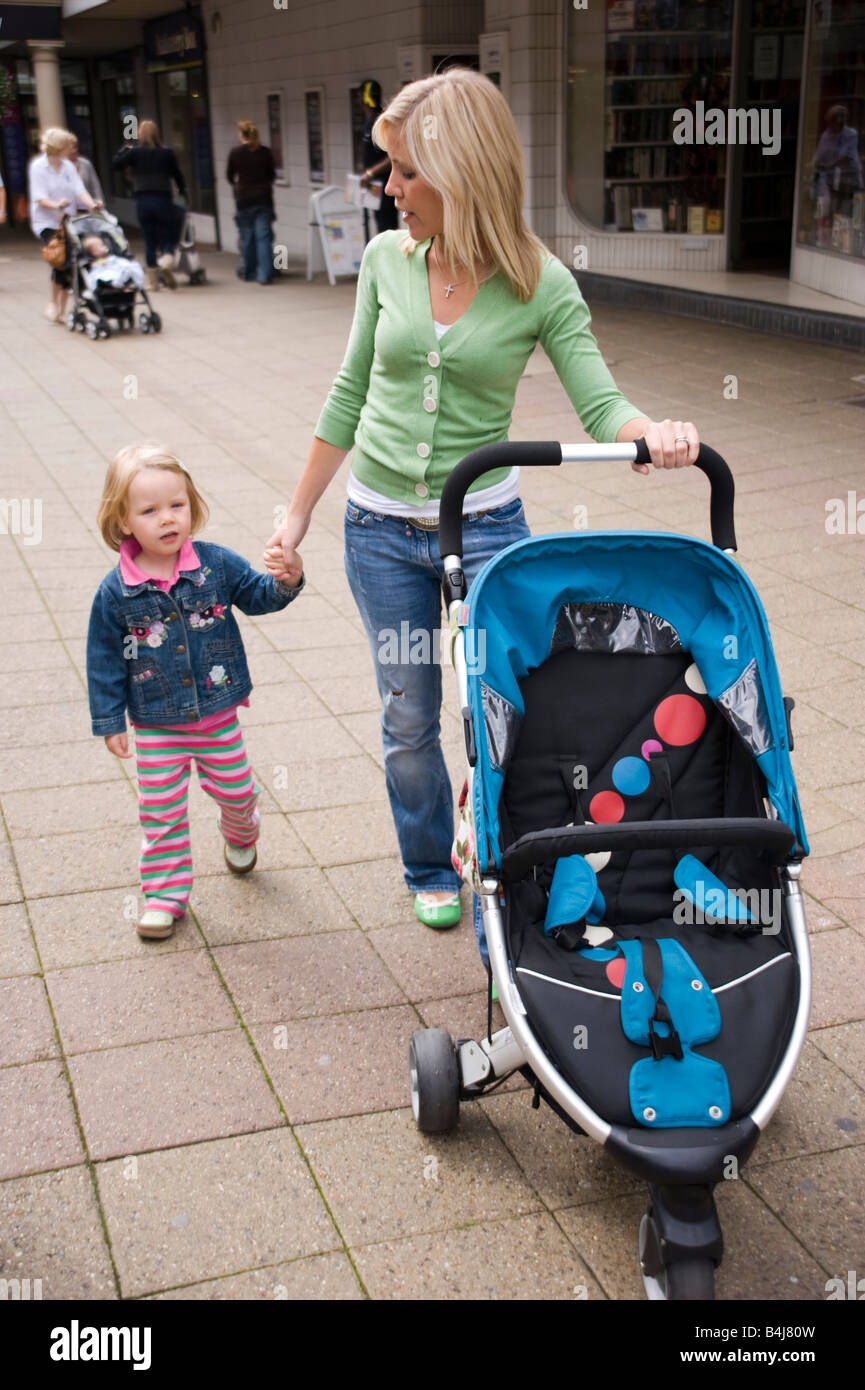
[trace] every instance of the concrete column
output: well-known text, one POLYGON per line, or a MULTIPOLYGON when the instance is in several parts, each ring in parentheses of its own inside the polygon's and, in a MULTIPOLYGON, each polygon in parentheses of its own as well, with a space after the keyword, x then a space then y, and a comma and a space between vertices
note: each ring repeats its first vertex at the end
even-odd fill
POLYGON ((41 130, 47 127, 66 128, 66 115, 59 66, 59 51, 64 45, 63 41, 29 41, 27 46, 30 51, 34 74, 38 117, 41 130))

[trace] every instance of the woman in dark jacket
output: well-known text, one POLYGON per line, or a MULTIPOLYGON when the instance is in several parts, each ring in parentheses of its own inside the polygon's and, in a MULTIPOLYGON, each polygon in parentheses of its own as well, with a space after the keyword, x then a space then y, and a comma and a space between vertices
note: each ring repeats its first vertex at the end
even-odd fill
POLYGON ((181 197, 186 197, 185 181, 173 150, 161 146, 158 128, 154 121, 144 120, 139 123, 137 146, 124 146, 112 160, 113 168, 129 168, 132 174, 137 216, 145 241, 145 255, 147 270, 147 289, 159 289, 159 269, 168 288, 177 288, 172 269, 177 238, 177 218, 172 199, 171 183, 173 179, 181 197))

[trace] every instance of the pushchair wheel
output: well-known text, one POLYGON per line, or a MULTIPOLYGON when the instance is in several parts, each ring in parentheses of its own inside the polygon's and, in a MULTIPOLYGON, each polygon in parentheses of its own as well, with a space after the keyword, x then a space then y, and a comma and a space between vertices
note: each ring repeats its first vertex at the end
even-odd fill
POLYGON ((410 1088, 412 1109, 418 1128, 425 1133, 439 1133, 454 1129, 458 1123, 460 1081, 458 1064, 454 1044, 446 1029, 436 1028, 416 1031, 412 1037, 409 1050, 410 1088))
POLYGON ((665 1265, 661 1253, 657 1229, 649 1212, 642 1216, 639 1235, 639 1248, 642 1278, 647 1298, 651 1301, 712 1301, 715 1297, 714 1280, 716 1263, 708 1256, 696 1256, 674 1260, 665 1265))
POLYGON ((110 326, 105 319, 100 319, 97 325, 97 334, 100 339, 107 339, 111 334, 110 326))
POLYGON ((159 333, 162 327, 162 321, 161 317, 157 312, 153 312, 150 317, 150 327, 152 332, 159 333))
POLYGON ((85 330, 87 335, 91 340, 95 340, 98 336, 98 326, 93 320, 86 322, 85 330))
POLYGON ((151 315, 143 312, 139 317, 138 324, 139 330, 143 333, 149 333, 151 329, 151 315))
POLYGON ((190 284, 199 285, 205 283, 206 278, 206 274, 203 268, 196 269, 190 277, 190 284))
POLYGON ((66 316, 66 325, 69 332, 74 332, 77 324, 77 314, 71 309, 66 316))

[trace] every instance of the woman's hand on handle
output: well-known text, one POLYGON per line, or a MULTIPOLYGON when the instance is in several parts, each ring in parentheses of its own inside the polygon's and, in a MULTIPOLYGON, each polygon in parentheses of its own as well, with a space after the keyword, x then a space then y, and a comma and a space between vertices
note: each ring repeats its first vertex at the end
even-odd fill
MULTIPOLYGON (((658 422, 641 417, 627 422, 618 432, 617 442, 631 442, 643 436, 650 452, 653 466, 660 469, 672 469, 687 466, 694 463, 700 452, 700 440, 698 431, 691 421, 675 421, 668 419, 658 422)), ((631 468, 636 472, 648 475, 649 465, 633 463, 631 468)))

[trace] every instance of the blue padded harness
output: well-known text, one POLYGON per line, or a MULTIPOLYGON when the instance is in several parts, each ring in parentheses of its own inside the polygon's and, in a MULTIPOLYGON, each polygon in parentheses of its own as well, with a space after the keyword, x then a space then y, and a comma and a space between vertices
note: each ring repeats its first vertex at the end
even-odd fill
POLYGON ((729 1084, 722 1064, 694 1052, 692 1047, 716 1038, 721 1028, 720 1008, 707 982, 685 949, 675 940, 633 940, 617 942, 627 964, 621 997, 621 1019, 624 1032, 632 1043, 653 1049, 653 1056, 636 1061, 630 1072, 629 1091, 631 1110, 638 1122, 652 1128, 719 1126, 728 1120, 730 1112, 729 1084), (654 961, 646 963, 656 947, 660 958, 660 971, 654 961))

